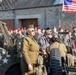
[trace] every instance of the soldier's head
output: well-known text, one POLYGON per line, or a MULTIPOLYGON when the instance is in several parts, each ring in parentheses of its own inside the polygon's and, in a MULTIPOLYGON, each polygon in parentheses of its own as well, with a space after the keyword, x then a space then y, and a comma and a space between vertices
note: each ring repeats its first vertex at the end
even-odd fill
POLYGON ((76 30, 74 30, 73 33, 76 38, 76 30))
POLYGON ((65 32, 70 32, 70 30, 68 29, 66 29, 65 32))
POLYGON ((55 33, 57 30, 56 25, 55 27, 54 25, 52 29, 55 33))
POLYGON ((43 34, 41 32, 41 28, 38 27, 37 29, 37 33, 39 34, 43 34))
POLYGON ((24 30, 22 26, 20 29, 21 32, 24 32, 24 30))
POLYGON ((57 34, 54 34, 51 41, 54 42, 60 42, 57 34))
POLYGON ((27 30, 27 34, 31 36, 35 36, 35 31, 34 26, 35 25, 31 24, 29 26, 28 24, 27 30))
POLYGON ((22 34, 21 30, 18 30, 18 34, 21 35, 22 34))
POLYGON ((48 38, 51 38, 51 33, 52 33, 51 29, 46 29, 44 34, 46 34, 44 35, 48 38))
POLYGON ((73 31, 76 30, 76 26, 73 26, 73 31))
POLYGON ((61 26, 59 29, 59 32, 64 32, 64 30, 61 26))

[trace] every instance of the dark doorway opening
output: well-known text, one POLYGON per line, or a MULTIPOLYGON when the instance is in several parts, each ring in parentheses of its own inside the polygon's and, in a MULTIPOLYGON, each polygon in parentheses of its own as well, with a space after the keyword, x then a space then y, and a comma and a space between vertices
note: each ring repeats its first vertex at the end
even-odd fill
POLYGON ((24 19, 20 20, 22 21, 22 27, 26 27, 30 24, 34 24, 37 28, 38 24, 38 19, 36 18, 32 18, 28 19, 24 19))

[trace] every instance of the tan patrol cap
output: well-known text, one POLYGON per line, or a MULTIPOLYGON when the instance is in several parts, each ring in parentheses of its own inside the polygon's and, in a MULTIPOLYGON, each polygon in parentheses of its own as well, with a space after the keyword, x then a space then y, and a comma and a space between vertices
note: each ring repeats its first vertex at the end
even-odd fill
POLYGON ((27 29, 32 28, 34 28, 34 26, 35 25, 31 24, 27 26, 27 29))

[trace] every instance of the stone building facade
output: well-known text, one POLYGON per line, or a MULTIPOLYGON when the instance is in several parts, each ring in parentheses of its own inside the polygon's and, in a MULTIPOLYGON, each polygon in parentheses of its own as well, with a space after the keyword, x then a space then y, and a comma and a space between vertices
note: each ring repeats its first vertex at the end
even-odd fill
POLYGON ((60 13, 60 10, 59 9, 62 7, 58 6, 56 8, 55 6, 52 6, 53 7, 33 8, 33 9, 21 9, 21 10, 15 10, 16 16, 15 16, 15 25, 16 25, 15 27, 17 26, 18 27, 18 26, 21 26, 21 23, 19 22, 20 21, 20 19, 30 19, 30 18, 37 18, 38 19, 38 26, 42 28, 51 27, 55 25, 57 26, 59 25, 59 13, 60 13), (17 25, 19 25, 17 26, 17 25))
MULTIPOLYGON (((73 28, 71 27, 76 25, 76 14, 70 13, 63 13, 62 10, 62 5, 60 4, 53 5, 54 2, 53 1, 51 5, 50 6, 48 2, 47 4, 44 2, 46 0, 43 0, 43 2, 41 2, 37 7, 36 4, 37 3, 32 2, 34 3, 31 3, 30 7, 28 2, 28 6, 24 7, 25 4, 24 3, 21 5, 18 0, 16 0, 17 1, 14 6, 13 4, 11 8, 10 6, 9 10, 8 7, 1 9, 0 10, 0 20, 1 20, 7 23, 7 25, 9 28, 13 28, 16 27, 14 28, 23 27, 21 26, 25 27, 29 24, 32 23, 36 25, 37 26, 38 26, 43 29, 44 28, 49 27, 53 28, 51 27, 55 26, 59 27, 60 26, 70 29, 71 29, 73 28), (43 6, 39 5, 42 3, 42 4, 44 3, 44 5, 43 6), (35 6, 32 5, 34 5, 35 3, 35 6), (32 6, 34 7, 31 7, 32 6)), ((15 1, 15 0, 8 0, 9 1, 15 1)), ((33 0, 36 1, 38 0, 33 0)), ((3 0, 5 1, 7 1, 5 0, 3 0)), ((27 1, 29 0, 25 0, 27 1)))

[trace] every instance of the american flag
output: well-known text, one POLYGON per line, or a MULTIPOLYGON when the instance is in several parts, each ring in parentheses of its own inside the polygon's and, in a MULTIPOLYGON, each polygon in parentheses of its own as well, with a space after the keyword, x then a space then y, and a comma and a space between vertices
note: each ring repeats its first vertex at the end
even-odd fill
POLYGON ((76 0, 64 0, 62 11, 65 12, 72 12, 76 13, 76 0))

